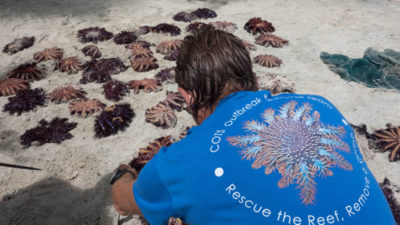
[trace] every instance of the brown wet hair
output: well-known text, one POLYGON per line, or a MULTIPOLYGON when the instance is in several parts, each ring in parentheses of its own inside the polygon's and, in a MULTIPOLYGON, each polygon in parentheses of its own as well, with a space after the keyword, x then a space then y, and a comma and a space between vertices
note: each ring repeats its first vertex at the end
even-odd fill
POLYGON ((217 103, 226 96, 237 91, 244 90, 257 90, 257 84, 255 75, 252 70, 252 62, 248 51, 239 38, 229 33, 216 29, 211 26, 208 26, 199 32, 185 37, 179 54, 177 62, 175 79, 179 87, 180 87, 192 94, 193 98, 189 107, 196 118, 198 110, 204 108, 213 110, 217 103))

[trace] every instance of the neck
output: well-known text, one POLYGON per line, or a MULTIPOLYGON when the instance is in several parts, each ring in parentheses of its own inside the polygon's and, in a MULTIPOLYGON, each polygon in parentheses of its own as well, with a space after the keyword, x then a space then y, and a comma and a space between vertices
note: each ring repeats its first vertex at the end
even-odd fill
POLYGON ((206 119, 211 115, 214 110, 213 110, 209 108, 202 108, 198 110, 197 117, 195 119, 195 123, 196 121, 197 125, 199 125, 206 119))

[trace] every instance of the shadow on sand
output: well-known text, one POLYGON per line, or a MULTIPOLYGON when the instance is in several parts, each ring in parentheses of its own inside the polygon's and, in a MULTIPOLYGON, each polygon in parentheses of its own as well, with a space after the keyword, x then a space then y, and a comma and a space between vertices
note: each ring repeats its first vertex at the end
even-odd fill
POLYGON ((108 209, 111 204, 110 187, 109 182, 113 174, 109 174, 101 178, 94 188, 84 190, 74 187, 66 181, 56 178, 47 178, 30 186, 20 190, 8 200, 0 202, 0 224, 38 224, 43 225, 48 224, 67 225, 81 225, 86 224, 90 225, 101 224, 112 224, 113 219, 109 217, 108 209))

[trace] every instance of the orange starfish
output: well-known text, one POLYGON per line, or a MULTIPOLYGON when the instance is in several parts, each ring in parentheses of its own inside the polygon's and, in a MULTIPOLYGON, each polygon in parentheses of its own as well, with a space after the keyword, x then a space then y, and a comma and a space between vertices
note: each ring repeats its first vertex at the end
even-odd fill
POLYGON ((396 161, 400 159, 400 126, 396 127, 393 127, 393 126, 389 124, 387 129, 383 129, 375 131, 373 135, 377 138, 376 139, 375 142, 379 144, 380 143, 384 143, 383 150, 384 151, 391 150, 390 158, 390 161, 396 161))

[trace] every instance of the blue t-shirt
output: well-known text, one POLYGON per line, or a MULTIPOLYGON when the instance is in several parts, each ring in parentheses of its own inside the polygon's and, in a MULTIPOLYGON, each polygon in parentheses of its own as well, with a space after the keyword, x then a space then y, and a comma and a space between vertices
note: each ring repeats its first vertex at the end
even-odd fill
POLYGON ((166 224, 170 216, 182 218, 187 224, 206 225, 248 225, 269 224, 282 225, 286 224, 301 225, 396 225, 390 210, 378 184, 363 160, 358 148, 352 128, 336 108, 328 101, 320 96, 289 94, 273 96, 267 91, 241 91, 228 96, 221 101, 214 112, 202 124, 191 129, 186 138, 168 147, 163 147, 159 152, 142 170, 133 188, 135 199, 144 216, 152 225, 166 224))

